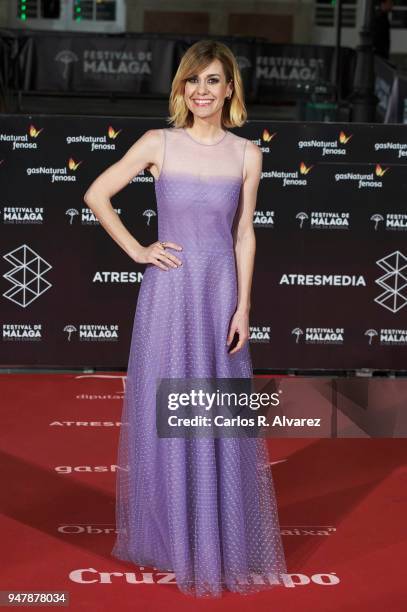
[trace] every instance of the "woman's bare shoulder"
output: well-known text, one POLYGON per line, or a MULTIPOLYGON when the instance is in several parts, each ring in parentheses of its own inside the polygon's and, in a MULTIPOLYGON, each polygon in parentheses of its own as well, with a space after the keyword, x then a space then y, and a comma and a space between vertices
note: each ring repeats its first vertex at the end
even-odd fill
POLYGON ((252 150, 253 151, 257 150, 262 154, 263 152, 260 146, 255 143, 257 142, 255 142, 249 138, 246 138, 243 140, 247 141, 247 145, 246 143, 247 148, 252 150))
POLYGON ((256 143, 249 139, 244 139, 247 141, 246 146, 246 157, 247 157, 254 162, 259 161, 261 160, 263 156, 263 152, 262 150, 256 143))
POLYGON ((256 180, 260 177, 262 169, 263 161, 263 152, 261 148, 254 142, 249 139, 245 139, 247 140, 246 144, 244 162, 244 181, 248 178, 256 180))
POLYGON ((250 139, 234 133, 230 131, 230 133, 235 140, 238 141, 245 147, 246 153, 255 158, 260 156, 261 158, 263 154, 262 149, 254 142, 250 139))
POLYGON ((163 133, 163 129, 161 128, 157 128, 155 129, 150 129, 146 131, 141 135, 139 139, 141 139, 147 144, 157 144, 161 142, 162 141, 163 133))
POLYGON ((139 155, 139 152, 143 152, 143 156, 147 156, 152 161, 159 157, 159 152, 161 151, 163 143, 163 139, 162 129, 149 129, 139 136, 133 143, 129 151, 132 154, 139 155))

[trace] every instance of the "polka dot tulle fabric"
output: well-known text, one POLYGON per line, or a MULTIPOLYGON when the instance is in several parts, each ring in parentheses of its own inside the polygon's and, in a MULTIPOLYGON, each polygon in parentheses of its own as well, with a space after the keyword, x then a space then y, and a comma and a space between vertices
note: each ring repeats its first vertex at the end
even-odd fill
POLYGON ((158 216, 158 240, 180 243, 184 251, 174 252, 182 261, 182 266, 166 271, 147 263, 138 296, 132 334, 117 461, 116 500, 116 539, 112 552, 114 557, 145 568, 173 572, 178 589, 187 596, 219 598, 227 591, 243 594, 272 589, 283 582, 286 566, 280 531, 274 486, 265 438, 160 438, 156 428, 156 380, 160 378, 251 378, 253 374, 249 343, 230 356, 226 343, 229 325, 237 304, 237 276, 231 229, 242 184, 243 164, 247 140, 228 131, 214 146, 198 142, 183 128, 162 129, 162 162, 160 175, 155 184, 158 216))

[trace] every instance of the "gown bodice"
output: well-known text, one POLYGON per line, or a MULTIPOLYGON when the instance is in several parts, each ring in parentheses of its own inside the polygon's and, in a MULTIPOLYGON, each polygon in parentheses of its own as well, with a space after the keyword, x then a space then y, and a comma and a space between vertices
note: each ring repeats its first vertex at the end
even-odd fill
POLYGON ((172 241, 181 245, 186 253, 195 251, 216 253, 229 252, 233 246, 232 227, 239 200, 243 179, 244 157, 247 140, 228 131, 215 144, 205 144, 197 141, 183 128, 165 128, 161 130, 163 139, 161 171, 159 177, 155 182, 158 218, 158 240, 163 241, 172 241))

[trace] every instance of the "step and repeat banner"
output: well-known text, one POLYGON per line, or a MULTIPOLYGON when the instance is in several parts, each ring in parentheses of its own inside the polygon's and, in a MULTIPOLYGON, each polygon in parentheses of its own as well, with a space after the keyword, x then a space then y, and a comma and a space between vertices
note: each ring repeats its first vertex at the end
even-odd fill
MULTIPOLYGON (((0 52, 5 61, 0 62, 0 84, 5 88, 16 90, 42 92, 110 92, 152 96, 168 96, 173 78, 182 56, 191 45, 202 37, 143 34, 105 35, 82 33, 30 32, 6 29, 0 30, 0 52)), ((215 36, 216 40, 225 42, 236 56, 242 76, 247 101, 274 102, 278 98, 290 100, 309 96, 314 85, 335 81, 335 47, 331 46, 269 43, 256 38, 215 36)), ((352 89, 355 61, 355 50, 345 47, 340 50, 340 95, 345 98, 352 89)))
MULTIPOLYGON (((254 369, 350 369, 361 368, 405 370, 407 362, 407 125, 261 122, 253 120, 234 132, 255 142, 263 150, 263 168, 254 220, 257 243, 250 322, 250 340, 254 369)), ((145 266, 132 261, 109 236, 82 199, 87 187, 103 170, 119 159, 147 129, 166 127, 165 120, 98 117, 1 115, 0 121, 1 239, 1 309, 0 364, 4 366, 126 367, 137 297, 145 266)), ((125 225, 144 246, 157 240, 157 215, 153 176, 146 170, 136 175, 126 187, 112 198, 112 204, 125 225)))

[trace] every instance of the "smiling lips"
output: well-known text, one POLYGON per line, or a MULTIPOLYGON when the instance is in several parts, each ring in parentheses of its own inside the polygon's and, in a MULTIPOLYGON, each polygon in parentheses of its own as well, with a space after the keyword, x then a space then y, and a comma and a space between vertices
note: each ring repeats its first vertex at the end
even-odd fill
POLYGON ((193 101, 196 105, 201 106, 207 106, 211 104, 213 100, 203 99, 193 99, 193 101))

